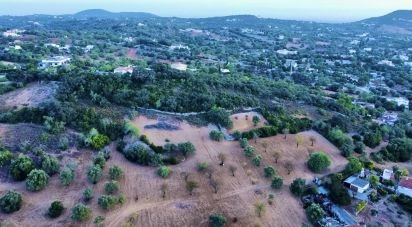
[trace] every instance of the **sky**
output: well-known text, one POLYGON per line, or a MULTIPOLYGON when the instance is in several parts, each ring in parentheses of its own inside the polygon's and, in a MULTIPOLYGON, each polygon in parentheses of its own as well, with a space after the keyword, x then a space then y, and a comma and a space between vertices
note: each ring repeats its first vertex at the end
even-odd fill
POLYGON ((251 14, 262 17, 285 19, 307 20, 329 22, 342 22, 353 21, 374 16, 380 16, 399 9, 412 9, 412 0, 63 0, 0 0, 0 15, 54 14, 52 15, 75 13, 82 10, 89 9, 104 9, 115 12, 147 12, 156 14, 160 16, 197 17, 223 16, 241 14, 251 14))

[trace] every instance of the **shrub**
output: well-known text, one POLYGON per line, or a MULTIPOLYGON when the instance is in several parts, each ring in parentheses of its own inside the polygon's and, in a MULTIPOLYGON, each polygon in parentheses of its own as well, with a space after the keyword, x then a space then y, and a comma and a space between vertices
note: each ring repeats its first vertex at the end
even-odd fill
POLYGON ((398 139, 391 140, 389 144, 379 152, 385 160, 389 160, 395 162, 405 162, 411 160, 412 154, 412 139, 406 138, 396 138, 398 139))
POLYGON ((102 169, 104 169, 106 162, 106 160, 102 152, 101 154, 100 151, 97 156, 94 158, 93 163, 95 165, 101 166, 99 167, 102 169))
POLYGON ((356 205, 355 210, 356 214, 359 214, 367 205, 368 204, 364 201, 361 201, 356 205))
POLYGON ((13 156, 13 155, 10 151, 3 149, 0 146, 0 167, 2 167, 8 164, 12 160, 13 156))
POLYGON ((177 145, 177 149, 186 157, 194 154, 196 149, 195 149, 194 145, 190 142, 186 142, 184 143, 180 143, 177 145))
POLYGON ((123 153, 126 158, 130 161, 135 162, 138 164, 145 165, 157 166, 163 164, 161 160, 161 155, 157 154, 145 146, 141 144, 136 144, 138 145, 132 145, 126 146, 126 147, 123 153))
POLYGON ((123 171, 119 166, 115 165, 109 168, 109 173, 110 179, 114 180, 118 180, 124 175, 123 171))
POLYGON ((401 194, 395 198, 395 200, 402 208, 411 213, 412 211, 412 198, 408 196, 401 194))
POLYGON ((71 217, 73 220, 81 222, 82 221, 88 220, 91 216, 92 210, 88 207, 81 203, 77 203, 72 209, 72 213, 71 217))
POLYGON ((271 166, 268 166, 264 168, 264 176, 267 178, 272 178, 276 173, 275 169, 271 166))
POLYGON ((345 168, 344 173, 349 176, 350 175, 354 175, 352 174, 358 173, 362 170, 363 166, 362 162, 358 159, 354 157, 349 157, 348 159, 348 163, 345 168))
POLYGON ((216 130, 212 130, 209 134, 210 139, 217 141, 220 141, 224 140, 224 134, 221 132, 216 130))
POLYGON ((280 189, 283 185, 283 180, 280 176, 276 176, 272 179, 271 186, 272 188, 276 189, 280 189))
POLYGON ((311 154, 308 162, 308 166, 313 172, 318 173, 322 172, 323 171, 330 166, 331 162, 331 161, 328 155, 322 152, 317 152, 312 154, 311 154))
POLYGON ((18 159, 13 160, 10 167, 10 173, 14 180, 19 181, 25 180, 27 176, 35 167, 33 162, 31 158, 23 154, 18 154, 20 155, 16 158, 18 159))
POLYGON ((92 128, 86 136, 84 136, 83 141, 86 146, 91 148, 95 150, 99 150, 101 149, 109 143, 110 141, 109 137, 108 137, 105 135, 99 133, 96 129, 92 128))
POLYGON ((260 155, 256 155, 252 161, 252 163, 256 166, 260 166, 262 158, 262 156, 260 155))
POLYGON ((215 107, 210 110, 210 111, 206 113, 206 120, 207 120, 212 123, 219 125, 226 128, 230 128, 233 126, 233 122, 230 119, 230 115, 226 110, 222 108, 217 108, 215 107))
POLYGON ((114 196, 108 195, 103 195, 98 198, 98 205, 102 208, 106 210, 110 210, 114 208, 117 204, 118 203, 118 199, 114 196))
POLYGON ((317 225, 318 223, 326 214, 325 212, 320 205, 316 204, 317 203, 313 203, 307 208, 306 209, 306 214, 309 220, 312 224, 317 225))
POLYGON ((124 133, 127 135, 128 134, 132 135, 136 137, 139 137, 140 132, 138 128, 131 123, 130 121, 126 121, 124 125, 124 133))
POLYGON ((101 179, 102 175, 102 170, 100 166, 98 165, 94 165, 88 168, 87 175, 88 179, 91 183, 95 184, 101 179))
POLYGON ((241 148, 246 148, 248 145, 248 140, 245 138, 240 138, 239 141, 241 148))
POLYGON ((20 193, 13 191, 7 191, 7 193, 3 195, 0 199, 0 208, 3 213, 12 213, 16 211, 20 210, 22 203, 22 197, 20 193))
POLYGON ((165 166, 161 166, 159 167, 157 172, 160 177, 165 178, 169 177, 169 176, 171 173, 171 169, 169 167, 165 166))
POLYGON ((244 153, 246 157, 251 157, 253 156, 255 152, 253 148, 254 147, 248 146, 244 149, 244 153))
POLYGON ((294 194, 296 196, 302 196, 305 190, 305 185, 306 183, 304 179, 298 178, 292 182, 292 183, 289 188, 293 195, 294 194))
POLYGON ((113 181, 106 182, 104 188, 104 189, 107 194, 112 194, 116 193, 119 189, 119 183, 117 181, 111 180, 113 181))
POLYGON ((63 186, 67 186, 71 184, 73 181, 75 177, 75 171, 71 168, 67 166, 65 167, 64 167, 60 173, 59 178, 60 182, 63 186))
POLYGON ((65 128, 65 124, 66 123, 55 120, 53 117, 45 116, 44 117, 44 125, 47 131, 52 134, 58 134, 63 132, 65 128))
POLYGON ((45 171, 47 174, 51 176, 59 172, 60 166, 59 160, 55 157, 48 155, 46 155, 43 159, 41 166, 41 169, 45 171))
POLYGON ((206 162, 199 162, 196 167, 199 172, 203 172, 207 170, 209 166, 210 165, 206 162))
POLYGON ((225 216, 221 214, 216 213, 209 216, 209 222, 211 227, 222 227, 226 226, 227 222, 227 221, 225 216))
POLYGON ((83 191, 83 197, 84 201, 88 202, 89 201, 94 197, 94 193, 92 189, 92 188, 89 187, 87 188, 83 191))
POLYGON ((63 151, 68 149, 69 145, 69 139, 67 137, 63 136, 64 137, 60 137, 59 140, 58 145, 59 149, 63 150, 63 151))
POLYGON ((63 203, 60 201, 55 201, 51 203, 51 205, 48 210, 48 216, 51 218, 56 218, 60 216, 63 213, 64 209, 63 203))
POLYGON ((49 179, 49 177, 46 172, 42 170, 35 169, 31 171, 27 177, 26 182, 26 189, 33 192, 40 191, 46 187, 48 183, 49 179))

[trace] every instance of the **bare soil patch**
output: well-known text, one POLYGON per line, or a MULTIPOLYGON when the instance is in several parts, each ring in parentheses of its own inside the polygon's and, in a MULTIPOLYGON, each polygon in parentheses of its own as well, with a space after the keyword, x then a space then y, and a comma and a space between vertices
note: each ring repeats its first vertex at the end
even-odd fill
POLYGON ((241 113, 235 114, 230 117, 233 123, 233 127, 230 131, 232 132, 236 131, 245 132, 255 128, 259 128, 265 126, 266 122, 266 121, 262 115, 256 112, 248 112, 246 113, 241 113), (260 121, 255 127, 252 120, 254 116, 258 116, 260 120, 260 121))

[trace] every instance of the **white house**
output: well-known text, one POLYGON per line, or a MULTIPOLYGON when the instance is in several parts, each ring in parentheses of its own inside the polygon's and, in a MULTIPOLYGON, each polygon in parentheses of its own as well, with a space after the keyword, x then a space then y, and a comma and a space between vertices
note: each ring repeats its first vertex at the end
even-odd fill
POLYGON ((42 60, 39 64, 39 68, 57 67, 69 64, 71 60, 71 58, 64 56, 54 56, 56 57, 52 57, 42 60))
POLYGON ((129 65, 130 66, 124 67, 116 67, 118 68, 114 69, 114 73, 121 74, 128 74, 126 73, 132 74, 133 72, 133 67, 129 65))
POLYGON ((384 169, 382 176, 382 179, 385 180, 391 180, 391 179, 393 175, 393 171, 389 169, 384 169))
POLYGON ((411 197, 412 197, 412 178, 409 178, 402 180, 399 184, 397 191, 399 194, 403 194, 408 196, 411 197))
POLYGON ((283 49, 275 51, 278 53, 276 54, 285 55, 294 55, 298 53, 297 51, 290 51, 286 49, 283 49))
POLYGON ((344 186, 350 189, 351 191, 359 193, 363 193, 367 191, 370 187, 370 185, 368 181, 364 179, 360 178, 356 176, 351 176, 344 181, 344 186))

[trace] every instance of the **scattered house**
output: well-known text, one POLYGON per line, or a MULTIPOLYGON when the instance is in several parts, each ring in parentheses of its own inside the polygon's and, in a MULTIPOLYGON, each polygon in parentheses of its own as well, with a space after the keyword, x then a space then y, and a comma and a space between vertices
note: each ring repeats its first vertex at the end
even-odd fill
POLYGON ((411 197, 412 197, 412 178, 405 178, 400 182, 398 187, 397 190, 398 193, 401 194, 411 197))
POLYGON ((221 73, 225 74, 229 74, 230 72, 230 70, 228 69, 221 69, 221 71, 220 69, 221 73))
POLYGON ((187 46, 180 44, 176 45, 172 45, 168 48, 173 51, 174 50, 186 50, 190 51, 190 48, 187 46))
POLYGON ((84 53, 89 53, 94 47, 94 45, 87 45, 84 49, 83 47, 84 53))
POLYGON ((71 60, 71 58, 64 56, 56 56, 54 57, 50 57, 41 61, 39 64, 39 68, 44 69, 44 68, 53 67, 57 67, 69 64, 71 60))
POLYGON ((359 177, 360 176, 351 176, 345 180, 343 185, 352 191, 358 193, 365 193, 370 187, 370 185, 368 181, 359 177))
POLYGON ((296 55, 297 53, 297 51, 290 51, 286 49, 283 49, 275 51, 278 53, 276 54, 285 55, 296 55))
POLYGON ((133 72, 133 67, 129 65, 130 66, 124 67, 116 67, 118 68, 114 69, 114 73, 119 74, 128 74, 126 73, 132 74, 133 72))
POLYGON ((391 180, 393 176, 393 171, 389 169, 384 169, 382 176, 382 179, 385 180, 391 180))
POLYGON ((382 60, 377 63, 380 65, 386 65, 392 67, 394 67, 395 66, 392 61, 388 60, 382 60))
POLYGON ((180 62, 176 62, 174 63, 173 63, 169 66, 173 69, 175 69, 181 71, 186 71, 188 67, 187 64, 185 64, 180 62))
POLYGON ((409 107, 409 100, 407 98, 403 97, 385 97, 388 101, 395 102, 396 102, 398 106, 402 106, 403 105, 407 110, 409 107))
POLYGON ((372 50, 372 48, 364 48, 363 50, 366 52, 371 52, 372 50))
POLYGON ((11 29, 13 30, 10 30, 3 32, 3 36, 6 37, 10 37, 14 38, 22 36, 19 34, 25 32, 25 30, 15 29, 11 29))

